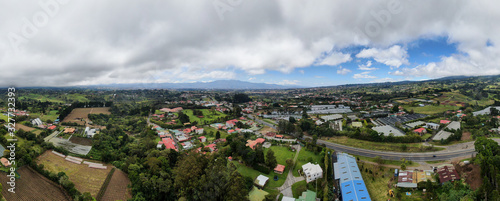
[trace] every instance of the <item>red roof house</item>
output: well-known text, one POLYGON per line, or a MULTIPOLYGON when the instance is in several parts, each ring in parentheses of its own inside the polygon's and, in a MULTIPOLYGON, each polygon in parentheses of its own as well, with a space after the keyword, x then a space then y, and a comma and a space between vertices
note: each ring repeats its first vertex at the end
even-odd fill
POLYGON ((421 135, 427 133, 426 129, 424 128, 419 128, 412 131, 416 133, 417 133, 421 135))
POLYGON ((57 126, 53 125, 47 128, 50 130, 52 130, 56 128, 56 127, 57 126))
POLYGON ((284 170, 285 170, 285 166, 283 165, 278 164, 274 170, 274 172, 279 174, 283 174, 284 170))
POLYGON ((163 143, 164 146, 165 144, 166 149, 173 149, 177 151, 177 149, 175 145, 175 143, 172 139, 168 138, 163 138, 161 142, 163 143))
POLYGON ((440 120, 440 124, 447 124, 451 122, 450 120, 440 120))

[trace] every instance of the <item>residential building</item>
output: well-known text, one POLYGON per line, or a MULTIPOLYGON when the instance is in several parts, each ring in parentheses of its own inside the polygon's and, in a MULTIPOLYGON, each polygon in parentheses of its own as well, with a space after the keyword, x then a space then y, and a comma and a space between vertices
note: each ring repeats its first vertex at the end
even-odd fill
POLYGON ((426 126, 425 127, 429 129, 435 130, 439 129, 439 124, 433 123, 426 123, 426 126))
POLYGON ((338 131, 342 131, 342 124, 343 124, 342 120, 334 120, 336 121, 331 121, 330 123, 330 127, 334 130, 338 131))
POLYGON ((1 162, 3 166, 8 167, 10 167, 11 164, 9 160, 5 158, 1 158, 0 161, 1 162))
POLYGON ((274 168, 274 172, 279 174, 283 174, 284 170, 285 170, 285 166, 283 165, 279 164, 274 168))
POLYGON ((260 175, 255 179, 254 183, 256 186, 262 189, 264 188, 264 187, 267 183, 269 179, 268 177, 261 175, 260 175))
POLYGON ((449 181, 453 181, 460 180, 460 176, 459 175, 452 164, 444 164, 437 167, 437 172, 439 176, 439 179, 440 183, 445 183, 449 181))
POLYGON ((427 133, 427 130, 424 128, 420 128, 413 130, 413 132, 418 134, 422 135, 427 133))
POLYGON ((206 143, 206 137, 204 136, 200 136, 202 137, 199 137, 200 142, 204 143, 205 141, 206 143))
POLYGON ((323 176, 323 172, 321 168, 318 164, 313 164, 309 162, 309 163, 303 165, 302 168, 307 184, 308 183, 322 177, 323 176))

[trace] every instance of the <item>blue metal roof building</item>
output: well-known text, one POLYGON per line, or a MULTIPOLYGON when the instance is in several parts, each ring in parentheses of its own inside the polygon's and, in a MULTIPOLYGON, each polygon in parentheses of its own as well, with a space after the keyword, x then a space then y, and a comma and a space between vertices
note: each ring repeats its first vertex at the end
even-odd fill
POLYGON ((370 197, 365 184, 362 178, 361 174, 354 157, 345 153, 338 153, 337 156, 337 161, 334 165, 335 178, 338 182, 340 186, 340 190, 342 197, 342 201, 371 201, 370 197))

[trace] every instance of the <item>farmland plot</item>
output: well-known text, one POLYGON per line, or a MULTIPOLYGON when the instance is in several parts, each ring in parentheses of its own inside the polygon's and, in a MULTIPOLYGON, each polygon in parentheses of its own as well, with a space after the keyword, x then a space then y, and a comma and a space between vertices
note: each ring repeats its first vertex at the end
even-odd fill
POLYGON ((77 164, 70 162, 48 150, 37 159, 37 164, 44 164, 44 169, 57 174, 59 172, 65 172, 71 182, 75 183, 75 188, 82 192, 90 192, 92 196, 96 197, 98 193, 112 167, 110 166, 106 169, 97 169, 88 167, 88 165, 84 164, 77 164))
POLYGON ((16 180, 16 186, 15 193, 8 192, 8 187, 6 183, 9 179, 6 175, 6 173, 0 172, 0 181, 3 185, 2 194, 6 200, 26 201, 39 200, 57 200, 59 201, 72 200, 62 187, 46 178, 42 175, 28 167, 24 166, 19 169, 18 172, 21 177, 16 180))

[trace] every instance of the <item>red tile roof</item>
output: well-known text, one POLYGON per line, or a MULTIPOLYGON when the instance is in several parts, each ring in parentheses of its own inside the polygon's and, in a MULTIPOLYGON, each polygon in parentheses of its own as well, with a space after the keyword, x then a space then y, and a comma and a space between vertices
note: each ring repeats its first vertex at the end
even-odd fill
POLYGON ((446 120, 440 120, 440 124, 447 124, 451 122, 452 121, 446 120))
POLYGON ((421 133, 422 133, 426 131, 425 128, 417 128, 419 129, 416 129, 412 132, 421 133))
POLYGON ((162 141, 163 144, 165 145, 166 149, 173 149, 177 151, 177 149, 175 145, 175 143, 172 139, 168 138, 163 138, 162 141))
POLYGON ((283 165, 278 164, 275 168, 274 171, 275 171, 283 173, 285 169, 285 166, 283 165))

